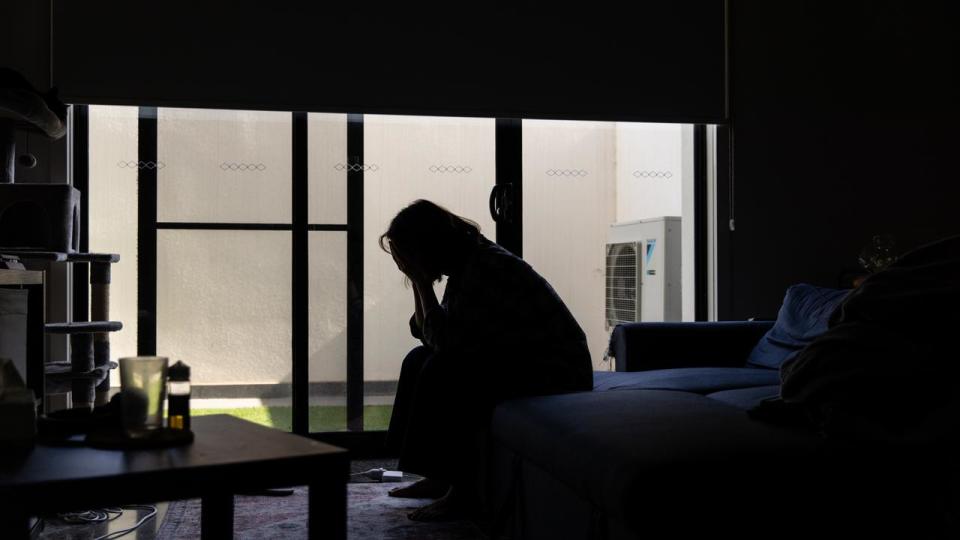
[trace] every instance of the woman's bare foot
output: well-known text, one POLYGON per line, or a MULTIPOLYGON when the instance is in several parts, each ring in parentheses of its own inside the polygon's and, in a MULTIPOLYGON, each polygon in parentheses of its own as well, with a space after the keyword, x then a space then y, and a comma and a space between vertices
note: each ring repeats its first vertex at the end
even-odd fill
POLYGON ((443 483, 425 478, 410 485, 393 489, 388 492, 389 496, 401 498, 427 498, 436 499, 444 496, 449 491, 449 485, 443 483))
POLYGON ((408 514, 408 518, 415 521, 426 522, 448 521, 455 520, 464 519, 468 517, 467 508, 463 506, 462 502, 459 497, 454 495, 454 491, 452 488, 447 491, 445 495, 434 502, 420 508, 408 514))

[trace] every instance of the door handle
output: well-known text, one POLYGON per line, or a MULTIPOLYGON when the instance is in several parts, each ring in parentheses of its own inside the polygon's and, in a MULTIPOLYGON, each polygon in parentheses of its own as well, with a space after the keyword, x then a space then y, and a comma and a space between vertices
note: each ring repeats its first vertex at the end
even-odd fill
POLYGON ((510 223, 513 221, 512 214, 513 202, 512 198, 513 194, 513 184, 499 184, 494 186, 491 192, 489 200, 489 207, 491 216, 496 223, 510 223))
POLYGON ((500 222, 499 210, 498 205, 498 199, 500 191, 501 185, 495 185, 491 190, 489 201, 489 209, 491 217, 494 221, 496 223, 500 222))

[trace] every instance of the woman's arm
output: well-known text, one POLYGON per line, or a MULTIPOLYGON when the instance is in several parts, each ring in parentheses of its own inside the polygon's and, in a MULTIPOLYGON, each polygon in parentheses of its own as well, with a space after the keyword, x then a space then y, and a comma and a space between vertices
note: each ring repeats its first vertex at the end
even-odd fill
POLYGON ((424 315, 420 298, 419 287, 414 281, 412 284, 413 288, 413 292, 415 303, 415 320, 418 327, 422 328, 423 323, 424 315))
POLYGON ((414 282, 413 287, 413 294, 415 302, 415 312, 411 317, 409 323, 411 334, 415 339, 424 340, 423 333, 423 312, 420 301, 418 287, 414 282))
POLYGON ((446 340, 446 313, 439 303, 433 288, 433 281, 420 265, 406 258, 395 247, 391 253, 400 270, 410 279, 413 285, 415 298, 415 313, 411 321, 411 331, 416 338, 420 339, 427 345, 436 350, 440 349, 446 340))
POLYGON ((414 288, 417 295, 417 308, 421 316, 421 323, 433 310, 440 309, 440 305, 435 293, 432 282, 429 278, 419 278, 414 283, 414 288))
POLYGON ((421 327, 424 342, 435 350, 440 351, 445 349, 447 339, 446 324, 446 312, 437 299, 431 279, 419 275, 414 281, 421 311, 423 317, 421 327))

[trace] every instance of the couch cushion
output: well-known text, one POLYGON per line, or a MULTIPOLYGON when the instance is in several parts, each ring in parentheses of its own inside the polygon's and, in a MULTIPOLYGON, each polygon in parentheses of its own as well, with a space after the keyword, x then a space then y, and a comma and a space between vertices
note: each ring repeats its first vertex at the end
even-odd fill
MULTIPOLYGON (((492 422, 492 441, 500 464, 507 464, 498 477, 506 494, 540 493, 525 488, 546 475, 596 510, 585 517, 597 523, 617 525, 609 538, 814 538, 826 531, 836 532, 838 537, 860 538, 869 524, 879 523, 883 530, 866 536, 883 537, 892 530, 888 520, 876 521, 876 515, 903 516, 906 527, 942 518, 931 501, 930 486, 941 483, 943 465, 926 466, 927 449, 904 455, 873 446, 851 447, 840 441, 825 439, 811 429, 782 427, 752 419, 744 411, 704 396, 686 392, 647 390, 609 392, 587 392, 511 400, 496 407, 492 422)), ((539 507, 571 511, 551 500, 539 507)), ((535 514, 536 519, 557 519, 550 512, 535 514)))
POLYGON ((825 288, 799 283, 788 288, 774 325, 760 340, 751 352, 747 361, 748 366, 762 367, 777 369, 786 360, 826 331, 829 317, 850 290, 825 288))
POLYGON ((739 507, 758 497, 789 484, 793 476, 812 464, 826 443, 813 433, 774 426, 753 420, 741 410, 694 393, 652 390, 589 392, 513 400, 496 407, 491 430, 495 441, 570 487, 580 496, 604 509, 608 516, 646 515, 659 506, 682 508, 732 500, 739 507))
POLYGON ((748 367, 729 368, 725 367, 707 367, 703 368, 681 368, 631 372, 594 372, 594 391, 627 390, 649 389, 654 390, 674 390, 705 394, 726 390, 779 384, 779 375, 776 370, 748 367))
POLYGON ((780 385, 771 385, 720 391, 708 394, 707 397, 733 406, 743 410, 748 410, 758 405, 761 401, 779 396, 780 389, 780 385))

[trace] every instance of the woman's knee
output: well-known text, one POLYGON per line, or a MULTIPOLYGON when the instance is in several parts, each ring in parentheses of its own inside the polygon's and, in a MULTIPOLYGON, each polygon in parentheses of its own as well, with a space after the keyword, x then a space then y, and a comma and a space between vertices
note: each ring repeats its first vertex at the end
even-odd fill
POLYGON ((407 374, 416 375, 414 374, 419 374, 425 364, 433 352, 427 346, 417 346, 408 353, 404 359, 401 368, 401 377, 407 374))

